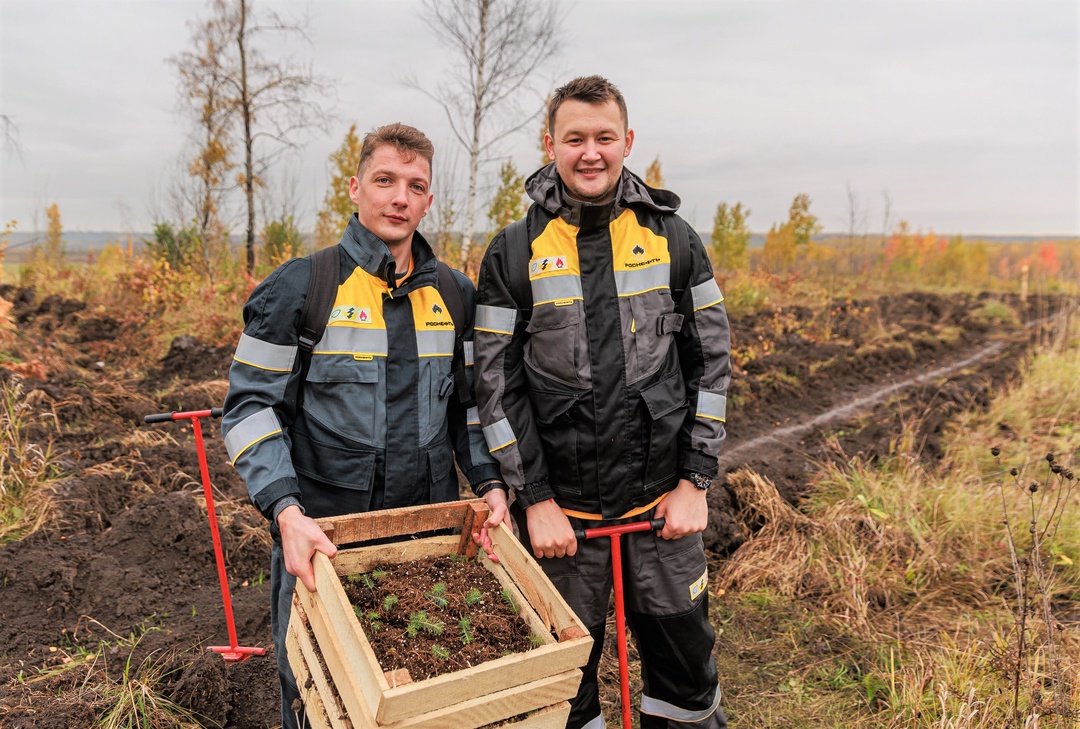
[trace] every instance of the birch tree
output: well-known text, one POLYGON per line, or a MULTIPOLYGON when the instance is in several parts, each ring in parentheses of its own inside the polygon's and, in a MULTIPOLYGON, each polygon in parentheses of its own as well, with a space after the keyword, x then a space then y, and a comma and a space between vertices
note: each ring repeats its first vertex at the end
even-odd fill
POLYGON ((476 217, 478 177, 481 164, 489 159, 492 147, 509 135, 521 129, 543 112, 539 94, 531 93, 530 78, 560 47, 560 10, 557 2, 537 2, 533 0, 425 0, 425 20, 457 59, 446 81, 434 91, 424 90, 416 81, 411 83, 442 106, 454 137, 468 155, 468 182, 464 206, 464 228, 460 253, 463 264, 468 261, 476 217), (522 101, 532 96, 536 103, 522 101))

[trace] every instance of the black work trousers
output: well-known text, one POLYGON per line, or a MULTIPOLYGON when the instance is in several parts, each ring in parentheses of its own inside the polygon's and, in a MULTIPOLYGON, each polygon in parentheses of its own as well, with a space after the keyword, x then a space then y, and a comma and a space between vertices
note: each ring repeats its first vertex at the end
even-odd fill
MULTIPOLYGON (((621 536, 622 571, 627 623, 634 637, 641 661, 643 689, 638 708, 641 729, 726 729, 727 725, 720 703, 717 671, 712 652, 716 637, 708 617, 707 563, 700 533, 668 542, 649 530, 621 536)), ((569 557, 537 560, 548 577, 591 632, 595 642, 577 696, 572 700, 567 729, 600 729, 604 724, 599 700, 598 672, 613 584, 610 538, 604 537, 579 541, 576 555, 569 557)), ((523 512, 514 510, 523 543, 531 551, 523 512)), ((593 528, 601 523, 569 518, 574 529, 593 528)), ((651 520, 651 512, 624 521, 651 520)), ((613 520, 602 525, 623 523, 613 520)))

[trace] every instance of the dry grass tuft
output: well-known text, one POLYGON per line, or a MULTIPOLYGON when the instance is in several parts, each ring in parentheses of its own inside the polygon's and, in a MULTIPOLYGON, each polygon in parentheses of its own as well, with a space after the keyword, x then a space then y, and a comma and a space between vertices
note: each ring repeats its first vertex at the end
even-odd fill
POLYGON ((749 525, 761 524, 760 529, 739 548, 726 563, 718 578, 718 584, 722 589, 753 590, 769 585, 787 597, 793 597, 803 584, 810 563, 811 543, 817 540, 821 530, 820 526, 794 508, 780 496, 772 482, 749 469, 742 469, 726 477, 740 507, 739 521, 749 529, 749 525))
POLYGON ((16 382, 6 381, 0 384, 0 542, 22 538, 39 530, 53 519, 55 506, 49 489, 59 474, 51 442, 33 442, 27 434, 33 423, 35 412, 24 396, 21 386, 16 382))

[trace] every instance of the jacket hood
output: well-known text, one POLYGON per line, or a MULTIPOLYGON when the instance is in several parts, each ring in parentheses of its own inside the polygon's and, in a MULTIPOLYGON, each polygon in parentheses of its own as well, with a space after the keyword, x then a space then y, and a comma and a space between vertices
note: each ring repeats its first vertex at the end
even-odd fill
MULTIPOLYGON (((583 203, 570 199, 553 162, 531 174, 526 182, 525 189, 530 198, 543 208, 556 215, 566 218, 572 223, 580 217, 575 212, 583 203)), ((662 213, 675 213, 681 204, 680 198, 673 192, 648 186, 642 179, 624 167, 620 179, 614 202, 612 217, 616 217, 626 208, 632 205, 640 204, 662 213)))

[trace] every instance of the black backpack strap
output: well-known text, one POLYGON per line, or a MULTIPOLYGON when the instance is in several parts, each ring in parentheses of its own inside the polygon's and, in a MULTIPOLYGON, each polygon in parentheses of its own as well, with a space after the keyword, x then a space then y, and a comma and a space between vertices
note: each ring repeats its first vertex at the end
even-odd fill
POLYGON ((509 292, 519 311, 519 322, 528 323, 532 308, 532 291, 529 279, 529 268, 531 249, 527 226, 527 215, 507 226, 504 232, 509 278, 507 282, 509 292))
POLYGON ((298 343, 300 350, 309 354, 322 336, 335 300, 340 272, 339 245, 334 245, 315 252, 309 256, 311 263, 311 274, 300 320, 298 343))
POLYGON ((467 378, 464 351, 464 335, 467 323, 465 303, 461 288, 451 268, 442 261, 438 261, 437 266, 438 277, 437 286, 441 296, 449 311, 455 327, 455 336, 453 376, 456 391, 460 402, 470 404, 472 400, 467 378))
POLYGON ((298 396, 298 411, 301 406, 304 386, 310 364, 312 350, 323 335, 335 300, 339 282, 340 270, 339 245, 334 245, 317 251, 309 256, 311 263, 311 271, 307 292, 301 313, 298 334, 298 346, 301 364, 300 375, 300 388, 298 396))
POLYGON ((671 257, 670 270, 670 288, 677 312, 679 308, 683 294, 689 286, 691 264, 690 259, 690 244, 686 224, 680 219, 673 217, 672 222, 675 231, 674 246, 669 245, 669 252, 671 257))

